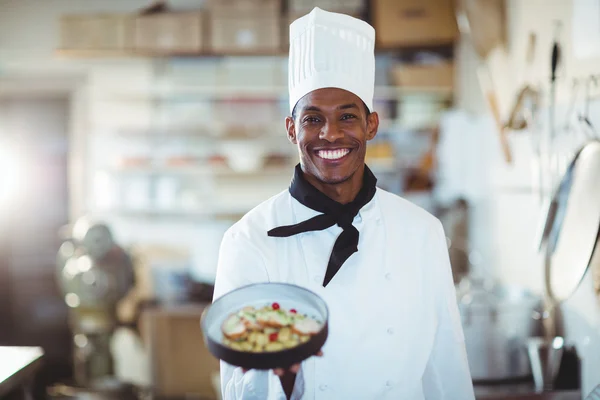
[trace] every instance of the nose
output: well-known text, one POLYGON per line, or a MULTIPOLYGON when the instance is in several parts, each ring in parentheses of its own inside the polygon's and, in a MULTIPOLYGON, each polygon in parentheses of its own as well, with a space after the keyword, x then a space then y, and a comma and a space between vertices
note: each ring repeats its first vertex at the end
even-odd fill
POLYGON ((333 122, 328 122, 324 124, 319 135, 319 139, 325 140, 331 143, 335 142, 336 140, 341 139, 344 135, 343 131, 339 129, 338 125, 333 122))

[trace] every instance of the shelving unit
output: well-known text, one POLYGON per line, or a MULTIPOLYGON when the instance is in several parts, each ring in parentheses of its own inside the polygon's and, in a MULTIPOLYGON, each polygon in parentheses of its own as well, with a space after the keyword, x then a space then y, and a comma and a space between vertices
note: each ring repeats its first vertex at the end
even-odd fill
MULTIPOLYGON (((128 109, 137 107, 144 119, 137 127, 135 121, 119 122, 119 118, 106 119, 101 116, 94 120, 94 130, 90 136, 91 163, 89 208, 94 215, 144 221, 159 220, 195 221, 217 219, 236 220, 260 202, 288 186, 297 160, 297 149, 286 140, 283 121, 289 112, 287 87, 279 82, 286 74, 282 57, 268 58, 261 76, 253 76, 258 83, 241 84, 244 80, 235 75, 245 60, 228 56, 227 72, 211 83, 210 75, 195 79, 206 71, 220 71, 222 59, 206 60, 159 58, 149 58, 153 73, 142 87, 112 85, 110 90, 96 90, 91 93, 92 103, 99 108, 106 104, 116 112, 127 113, 128 109), (243 152, 227 154, 223 147, 230 141, 247 143, 247 151, 265 159, 277 159, 276 163, 260 163, 239 170, 227 164, 243 152), (120 192, 113 195, 113 203, 98 206, 96 199, 111 191, 120 192), (129 157, 134 161, 127 165, 119 162, 119 152, 125 161, 129 157), (169 206, 161 206, 160 197, 168 198, 169 206), (112 184, 97 185, 99 178, 112 184), (254 195, 246 201, 241 199, 245 195, 254 195), (195 73, 196 61, 200 70, 195 73)), ((391 85, 376 85, 374 102, 380 115, 379 135, 368 148, 388 144, 412 155, 408 157, 391 154, 374 158, 375 152, 367 155, 367 163, 378 177, 380 186, 395 192, 401 191, 403 175, 415 167, 414 158, 423 149, 392 144, 417 126, 428 128, 435 124, 435 114, 453 99, 453 88, 427 87, 399 87, 391 85), (410 112, 401 113, 405 104, 412 105, 410 112)))
MULTIPOLYGON (((287 87, 241 86, 232 86, 220 85, 218 86, 192 86, 170 87, 150 89, 144 91, 115 93, 105 100, 119 101, 123 100, 136 101, 161 100, 166 101, 170 100, 185 101, 185 99, 194 101, 203 100, 233 99, 272 100, 287 100, 287 87)), ((376 86, 374 92, 375 100, 397 100, 405 96, 429 96, 440 99, 450 99, 453 95, 453 88, 427 87, 408 87, 386 86, 376 86)))

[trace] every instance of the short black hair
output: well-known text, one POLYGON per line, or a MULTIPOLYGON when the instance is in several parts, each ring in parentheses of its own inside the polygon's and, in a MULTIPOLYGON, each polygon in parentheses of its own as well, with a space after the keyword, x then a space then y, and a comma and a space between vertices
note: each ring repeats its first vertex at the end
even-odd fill
MULTIPOLYGON (((296 118, 297 110, 297 102, 293 109, 291 115, 293 120, 297 119, 296 118)), ((371 112, 367 106, 364 102, 365 101, 361 101, 367 116, 371 114, 371 112)))

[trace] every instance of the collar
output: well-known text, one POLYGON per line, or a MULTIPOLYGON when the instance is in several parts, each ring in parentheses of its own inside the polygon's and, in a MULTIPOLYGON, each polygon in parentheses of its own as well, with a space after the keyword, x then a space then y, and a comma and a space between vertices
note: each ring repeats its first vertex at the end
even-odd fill
MULTIPOLYGON (((379 189, 377 188, 375 195, 371 201, 363 206, 359 211, 357 215, 354 219, 354 225, 358 228, 364 226, 365 221, 380 221, 382 217, 382 213, 380 208, 380 204, 378 199, 379 189)), ((293 223, 298 223, 309 219, 320 214, 320 213, 302 204, 287 192, 291 202, 293 215, 294 219, 293 223)), ((341 230, 336 224, 333 228, 341 230)))

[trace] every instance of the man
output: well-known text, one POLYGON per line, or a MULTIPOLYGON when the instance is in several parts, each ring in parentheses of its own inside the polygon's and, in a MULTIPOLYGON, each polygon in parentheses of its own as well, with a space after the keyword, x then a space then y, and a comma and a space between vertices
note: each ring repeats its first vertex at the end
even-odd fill
POLYGON ((290 28, 289 89, 291 116, 286 119, 287 138, 298 148, 300 160, 289 189, 259 205, 226 232, 221 246, 215 288, 215 299, 242 285, 258 282, 288 282, 308 288, 324 298, 330 311, 329 335, 320 357, 313 357, 287 371, 247 371, 221 363, 223 399, 357 399, 438 399, 469 400, 474 398, 443 229, 439 221, 425 211, 397 196, 376 187, 376 179, 364 162, 367 142, 375 137, 379 122, 377 113, 373 111, 375 32, 370 25, 357 19, 315 8, 311 13, 293 22, 290 28))

